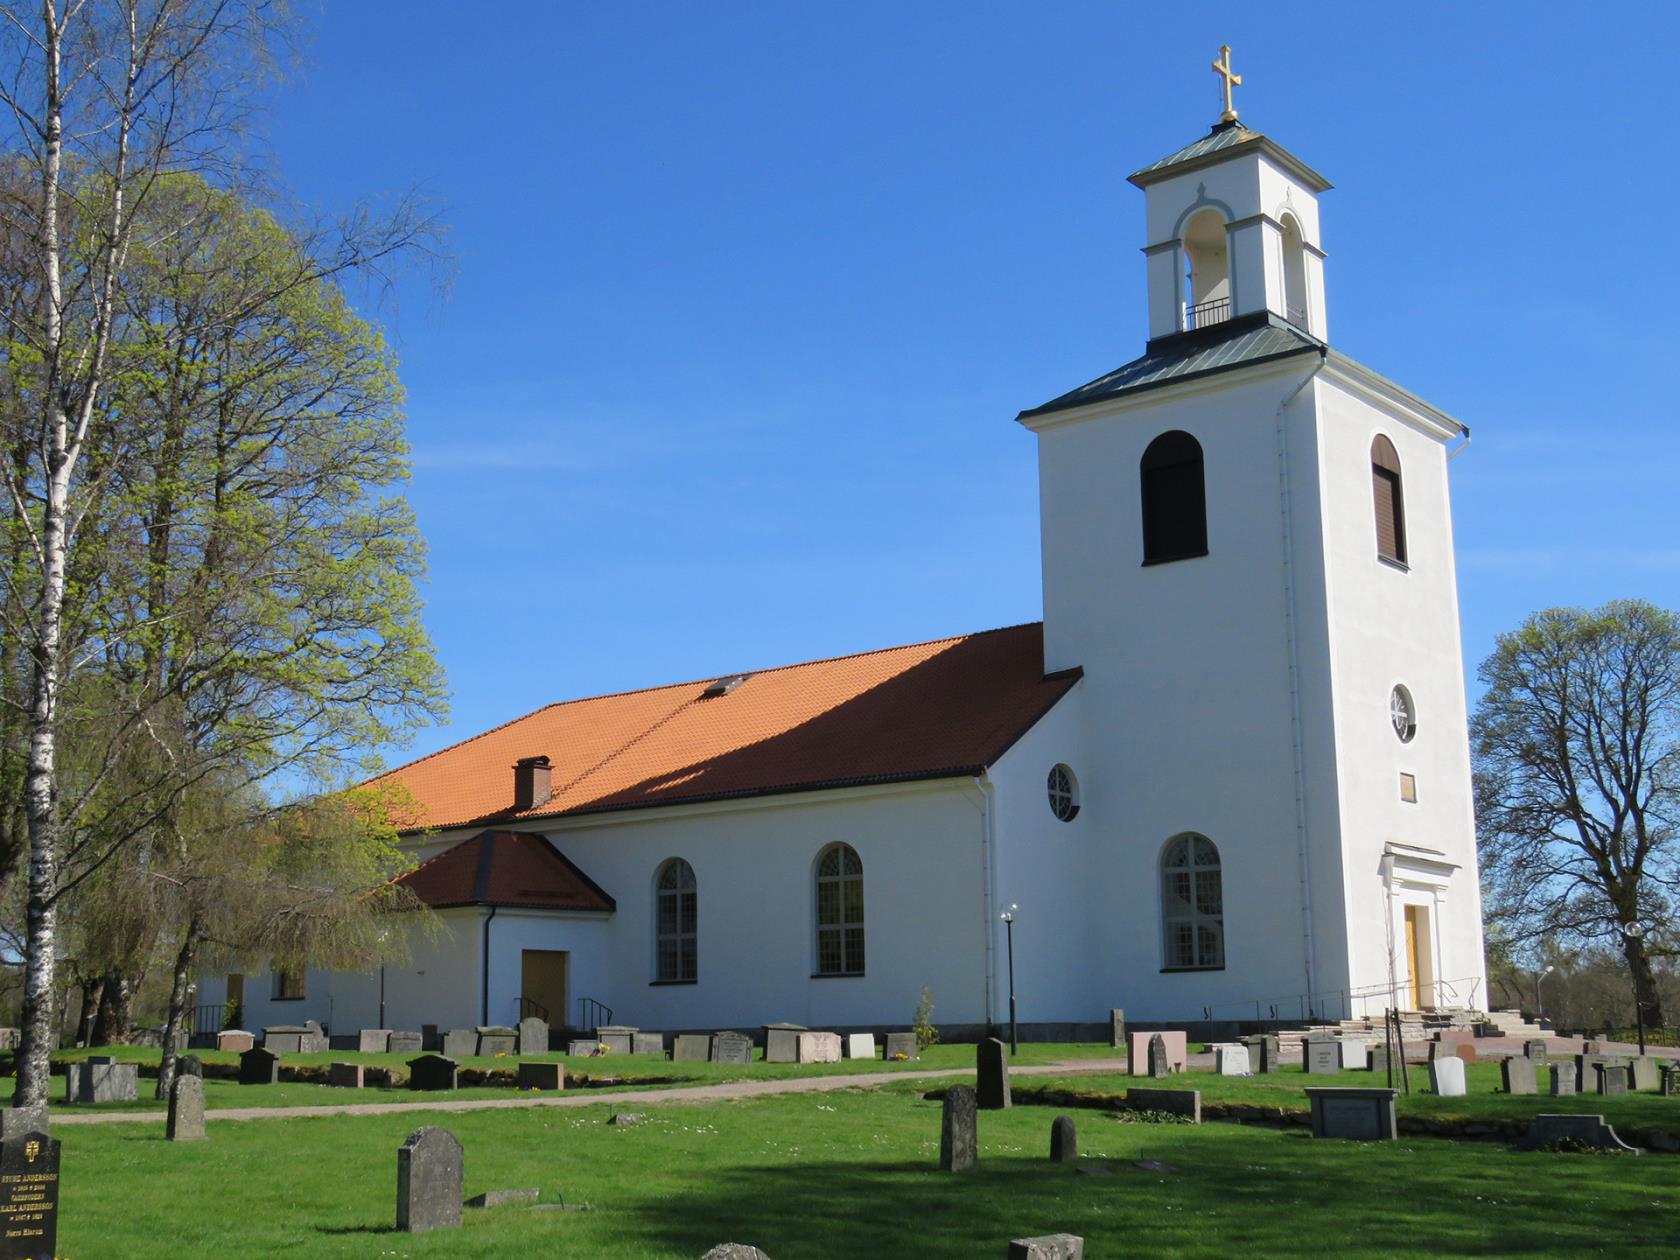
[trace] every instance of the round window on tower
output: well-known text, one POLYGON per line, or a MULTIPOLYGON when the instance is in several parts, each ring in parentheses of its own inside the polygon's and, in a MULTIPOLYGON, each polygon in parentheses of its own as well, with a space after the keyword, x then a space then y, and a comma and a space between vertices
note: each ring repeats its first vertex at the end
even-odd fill
POLYGON ((1064 764, 1056 764, 1049 773, 1047 781, 1048 801, 1053 814, 1062 822, 1071 822, 1076 816, 1080 808, 1079 803, 1077 782, 1070 768, 1064 764))
POLYGON ((1416 707, 1412 695, 1404 685, 1396 685, 1391 692, 1390 712, 1392 725, 1399 740, 1403 743, 1409 743, 1416 733, 1417 727, 1416 707))

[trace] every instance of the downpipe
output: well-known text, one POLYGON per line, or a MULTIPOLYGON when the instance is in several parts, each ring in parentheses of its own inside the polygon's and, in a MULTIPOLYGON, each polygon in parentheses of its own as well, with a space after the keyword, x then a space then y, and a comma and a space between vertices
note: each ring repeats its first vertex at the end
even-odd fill
POLYGON ((488 989, 490 973, 490 928, 499 907, 492 905, 484 921, 481 948, 481 1026, 489 1026, 489 994, 488 989))

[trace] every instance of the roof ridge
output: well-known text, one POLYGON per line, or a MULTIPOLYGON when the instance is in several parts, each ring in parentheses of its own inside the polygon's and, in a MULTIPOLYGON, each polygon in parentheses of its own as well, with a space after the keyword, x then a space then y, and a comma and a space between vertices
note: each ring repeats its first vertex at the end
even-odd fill
POLYGON ((977 631, 941 636, 913 642, 822 657, 752 670, 740 670, 706 675, 695 679, 553 701, 417 758, 385 770, 364 782, 371 783, 385 779, 511 727, 549 710, 576 704, 648 694, 665 690, 696 686, 736 674, 756 675, 782 672, 793 669, 857 659, 941 643, 951 643, 1043 624, 1041 619, 977 631))

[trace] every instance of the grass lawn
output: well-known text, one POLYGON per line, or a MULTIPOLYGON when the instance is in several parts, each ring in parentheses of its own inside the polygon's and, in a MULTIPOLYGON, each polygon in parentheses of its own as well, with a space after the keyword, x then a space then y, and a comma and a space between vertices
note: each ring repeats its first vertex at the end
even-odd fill
POLYGON ((1658 1156, 1512 1154, 1499 1144, 1419 1138, 1375 1145, 1311 1140, 1303 1130, 1230 1125, 1143 1125, 1095 1112, 1076 1112, 1083 1166, 1102 1166, 1104 1175, 1083 1175, 1045 1159, 1052 1110, 1030 1106, 980 1116, 980 1171, 954 1176, 936 1171, 940 1110, 903 1083, 877 1089, 649 1109, 640 1125, 609 1128, 605 1106, 453 1114, 436 1117, 466 1145, 466 1194, 525 1185, 594 1205, 589 1213, 536 1212, 519 1206, 469 1213, 463 1229, 416 1236, 394 1234, 395 1150, 420 1118, 400 1115, 212 1123, 205 1143, 168 1144, 153 1126, 63 1127, 60 1254, 73 1260, 294 1256, 487 1257, 561 1255, 694 1259, 724 1239, 755 1243, 778 1260, 913 1256, 942 1260, 1001 1255, 1008 1238, 1067 1230, 1085 1236, 1090 1257, 1278 1255, 1437 1257, 1444 1255, 1576 1256, 1665 1252, 1680 1205, 1679 1164, 1658 1156))

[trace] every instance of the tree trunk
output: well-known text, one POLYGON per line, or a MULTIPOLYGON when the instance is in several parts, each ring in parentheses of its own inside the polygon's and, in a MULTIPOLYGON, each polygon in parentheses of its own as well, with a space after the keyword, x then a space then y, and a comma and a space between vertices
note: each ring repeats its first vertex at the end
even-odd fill
POLYGON ((1645 945, 1643 937, 1624 936, 1624 953, 1633 981, 1635 1001, 1642 1014, 1644 1026, 1647 1031, 1664 1027, 1661 1004, 1655 977, 1645 945))
POLYGON ((96 1014, 102 998, 104 987, 104 980, 100 978, 82 985, 82 996, 80 1012, 74 1043, 78 1048, 90 1045, 96 1014))
POLYGON ((201 930, 199 917, 195 914, 190 920, 174 965, 171 990, 163 1038, 162 1056, 156 1092, 157 1099, 167 1099, 176 1071, 178 1036, 183 1025, 193 964, 201 930))

